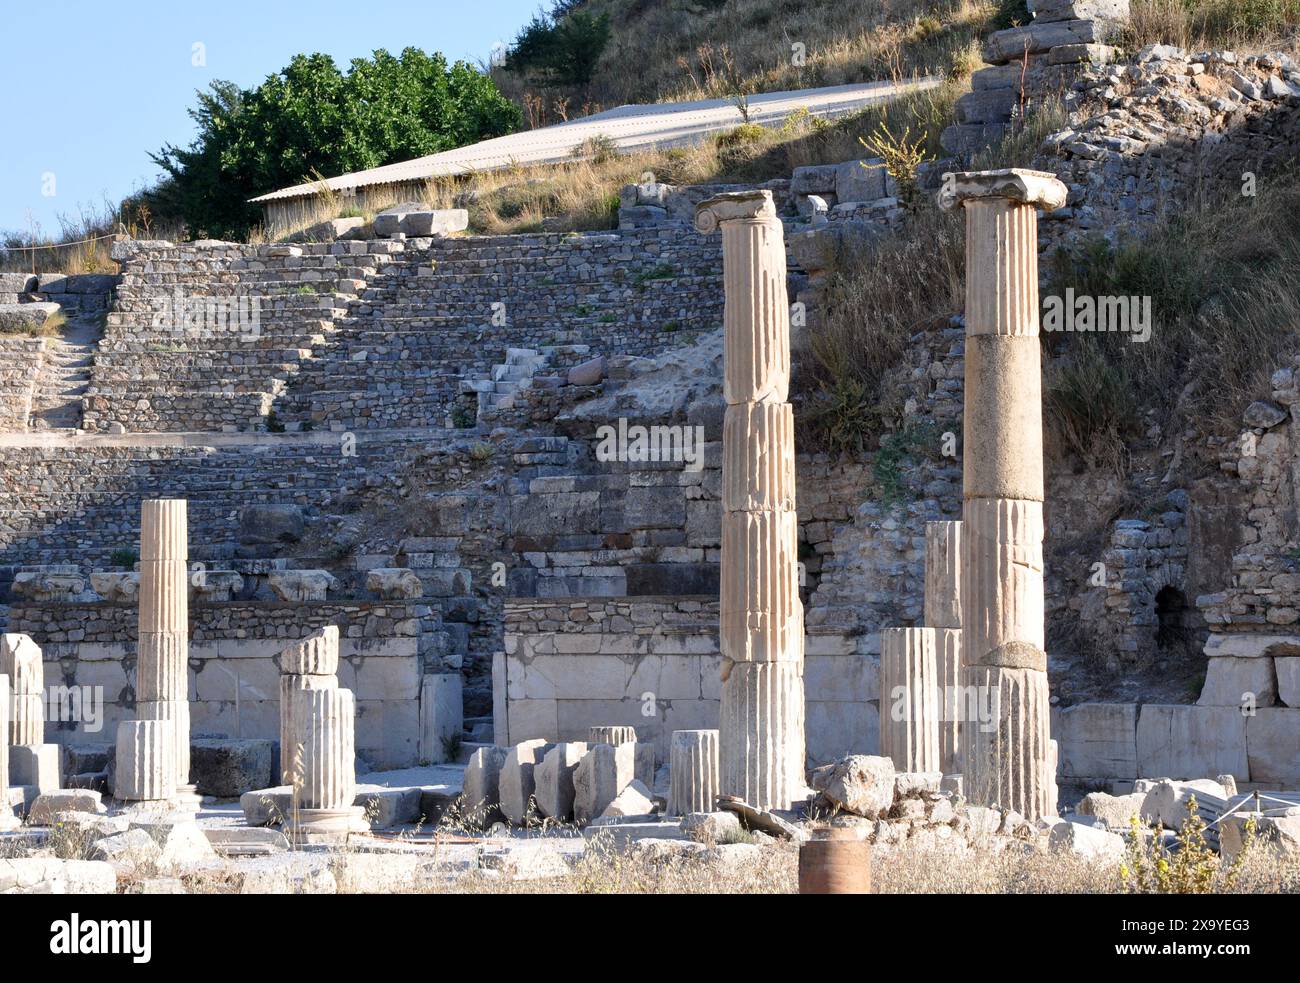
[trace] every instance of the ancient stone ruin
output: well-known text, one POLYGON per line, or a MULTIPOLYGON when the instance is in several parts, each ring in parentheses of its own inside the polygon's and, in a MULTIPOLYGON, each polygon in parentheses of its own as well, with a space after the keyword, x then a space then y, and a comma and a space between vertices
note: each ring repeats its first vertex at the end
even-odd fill
POLYGON ((946 872, 985 852, 1028 865, 1057 853, 1118 868, 1135 820, 1144 843, 1172 849, 1168 833, 1194 813, 1223 859, 1248 850, 1247 818, 1279 859, 1300 850, 1300 590, 1293 539, 1300 362, 1280 365, 1230 441, 1192 426, 1173 436, 1153 418, 1133 421, 1153 446, 1130 484, 1093 465, 1053 465, 1043 380, 1056 356, 1040 335, 1050 255, 1100 232, 1146 230, 1200 189, 1192 175, 1265 170, 1294 153, 1300 69, 1287 55, 1119 48, 1127 2, 1031 0, 1032 22, 994 36, 942 142, 953 156, 898 177, 877 157, 811 164, 754 185, 629 185, 614 230, 467 235, 468 212, 398 204, 369 221, 334 219, 287 243, 115 241, 116 276, 3 275, 0 316, 37 326, 60 309, 100 322, 70 341, 0 335, 0 847, 0 888, 101 890, 400 891, 515 879, 580 883, 603 858, 655 872, 715 863, 731 877, 792 865, 801 846, 816 890, 868 890, 865 858, 919 850, 946 872), (837 301, 844 258, 909 230, 933 198, 963 226, 965 297, 901 340, 873 438, 845 452, 815 449, 799 429, 817 408, 793 387, 837 301), (971 158, 1059 96, 1065 123, 1014 170, 969 171, 971 158))

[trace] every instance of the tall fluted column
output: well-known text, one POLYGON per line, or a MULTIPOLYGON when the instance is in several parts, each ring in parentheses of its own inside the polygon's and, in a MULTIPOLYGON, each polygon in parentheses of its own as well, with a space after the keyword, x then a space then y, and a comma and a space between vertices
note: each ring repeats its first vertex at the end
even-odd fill
POLYGON ((786 808, 805 794, 804 763, 803 623, 798 583, 792 410, 787 400, 790 370, 789 321, 783 229, 768 190, 719 195, 698 205, 695 228, 706 235, 721 227, 725 292, 724 398, 720 642, 723 657, 719 746, 720 790, 761 809, 786 808))
POLYGON ((1066 187, 1051 174, 1020 169, 947 175, 939 204, 948 211, 962 208, 966 217, 966 321, 962 583, 963 686, 976 688, 985 719, 965 719, 962 731, 966 796, 974 803, 1014 809, 1032 820, 1053 812, 1055 778, 1050 764, 1043 579, 1043 476, 1036 208, 1051 211, 1066 203, 1066 187))
POLYGON ((940 768, 944 774, 958 774, 962 769, 960 750, 960 677, 962 634, 962 618, 960 588, 961 522, 957 521, 927 522, 926 530, 924 623, 935 630, 936 679, 939 697, 939 752, 940 768))
POLYGON ((178 796, 192 796, 194 791, 189 782, 188 630, 187 523, 187 502, 181 499, 147 500, 142 503, 137 678, 136 692, 138 720, 171 721, 175 745, 172 758, 178 796))

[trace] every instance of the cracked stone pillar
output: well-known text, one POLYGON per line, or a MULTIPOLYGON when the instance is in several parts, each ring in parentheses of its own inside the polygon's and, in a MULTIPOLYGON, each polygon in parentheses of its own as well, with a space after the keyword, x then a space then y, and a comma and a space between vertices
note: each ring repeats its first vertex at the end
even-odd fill
POLYGON ((137 674, 136 693, 138 719, 172 721, 175 746, 173 758, 178 798, 194 798, 195 790, 189 783, 188 633, 187 502, 181 498, 142 501, 137 674))
POLYGON ((962 684, 978 693, 983 719, 965 719, 962 731, 965 794, 974 803, 1016 810, 1031 820, 1054 813, 1055 779, 1050 762, 1048 687, 1046 669, 1043 561, 1043 475, 1036 208, 1051 211, 1065 204, 1067 188, 1050 173, 1021 170, 947 174, 939 205, 946 210, 963 209, 966 219, 966 324, 962 562, 962 684))
POLYGON ((881 630, 880 739, 880 754, 891 758, 898 772, 932 772, 940 770, 939 737, 940 704, 938 697, 935 632, 931 628, 893 628, 881 630))
POLYGON ((798 582, 792 410, 787 400, 790 370, 789 321, 783 229, 768 190, 719 195, 698 205, 694 225, 706 235, 721 227, 725 292, 724 399, 720 644, 723 657, 719 742, 719 792, 739 797, 758 809, 786 808, 806 795, 804 772, 803 624, 798 582))
POLYGON ((339 633, 337 626, 325 626, 280 652, 281 779, 294 789, 293 805, 286 824, 288 831, 308 839, 318 835, 328 836, 366 830, 362 809, 355 807, 355 701, 352 692, 338 687, 339 633))
POLYGON ((670 790, 667 814, 676 815, 715 811, 719 786, 719 732, 715 730, 685 730, 672 732, 670 752, 670 790))
POLYGON ((16 633, 0 634, 0 674, 8 678, 8 691, 5 728, 0 733, 0 742, 7 746, 4 750, 9 781, 16 786, 34 786, 40 793, 60 788, 60 766, 61 750, 58 745, 45 743, 45 698, 42 650, 28 635, 16 633))
POLYGON ((941 521, 926 523, 924 624, 935 631, 936 676, 939 704, 939 752, 940 768, 945 775, 962 773, 960 742, 960 701, 959 696, 962 634, 961 627, 962 620, 960 588, 961 521, 941 521))

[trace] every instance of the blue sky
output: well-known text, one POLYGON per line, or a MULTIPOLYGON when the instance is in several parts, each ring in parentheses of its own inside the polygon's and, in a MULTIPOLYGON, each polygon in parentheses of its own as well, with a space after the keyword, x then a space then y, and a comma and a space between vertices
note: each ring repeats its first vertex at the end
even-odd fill
POLYGON ((215 79, 230 79, 247 89, 282 67, 297 53, 322 51, 342 66, 381 47, 396 52, 407 46, 442 51, 450 60, 486 61, 494 41, 509 42, 540 5, 539 0, 379 0, 315 0, 306 4, 278 0, 205 2, 144 0, 43 0, 5 5, 0 60, 6 79, 0 90, 0 230, 27 230, 30 220, 46 233, 59 232, 58 214, 76 215, 84 205, 96 211, 154 180, 160 173, 147 154, 167 143, 189 144, 195 132, 186 111, 194 104, 194 92, 215 79), (195 59, 195 44, 202 44, 202 59, 195 59))

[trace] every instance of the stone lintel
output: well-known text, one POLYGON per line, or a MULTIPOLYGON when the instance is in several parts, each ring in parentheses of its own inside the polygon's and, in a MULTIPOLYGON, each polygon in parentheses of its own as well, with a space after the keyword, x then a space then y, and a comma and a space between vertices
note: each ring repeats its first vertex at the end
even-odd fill
POLYGON ((943 186, 938 197, 939 206, 946 211, 954 211, 966 201, 974 199, 1001 198, 1051 211, 1058 209, 1065 204, 1068 193, 1066 186, 1051 172, 1012 168, 991 171, 946 173, 943 177, 943 186))

